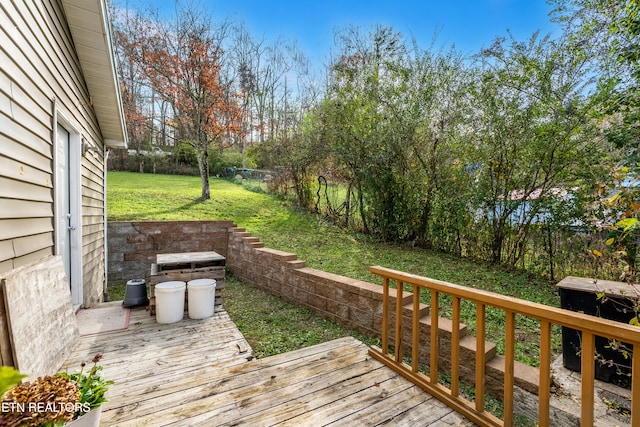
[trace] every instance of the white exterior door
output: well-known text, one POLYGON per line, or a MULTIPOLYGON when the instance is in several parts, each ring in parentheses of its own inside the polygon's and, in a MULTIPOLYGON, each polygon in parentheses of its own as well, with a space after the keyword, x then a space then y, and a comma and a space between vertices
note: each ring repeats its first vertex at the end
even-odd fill
POLYGON ((57 245, 57 253, 63 257, 67 277, 71 283, 71 258, 70 245, 71 223, 71 213, 69 201, 70 197, 69 144, 69 132, 58 123, 57 130, 56 165, 57 180, 56 185, 56 197, 57 203, 56 222, 56 226, 58 238, 57 245))
POLYGON ((82 263, 81 241, 82 243, 81 223, 80 150, 80 135, 62 124, 58 123, 56 131, 55 152, 54 160, 55 164, 55 225, 56 247, 55 252, 63 257, 66 275, 69 281, 73 305, 78 309, 83 303, 82 263))

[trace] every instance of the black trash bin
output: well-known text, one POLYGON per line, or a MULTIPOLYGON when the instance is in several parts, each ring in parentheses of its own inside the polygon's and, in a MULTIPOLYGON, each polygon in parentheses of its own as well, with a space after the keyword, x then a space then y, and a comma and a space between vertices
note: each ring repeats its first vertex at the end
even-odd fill
MULTIPOLYGON (((628 299, 636 296, 633 288, 622 282, 603 281, 569 276, 557 284, 562 308, 620 322, 627 323, 634 317, 634 313, 622 310, 622 307, 627 306, 631 303, 628 299), (597 297, 599 292, 604 292, 608 296, 604 302, 597 297)), ((595 341, 595 350, 604 360, 614 362, 612 364, 595 361, 595 378, 605 382, 628 388, 630 387, 631 359, 625 357, 621 351, 610 348, 610 342, 608 338, 596 336, 595 341)), ((562 331, 563 361, 564 367, 577 372, 581 372, 581 332, 563 326, 562 331)))

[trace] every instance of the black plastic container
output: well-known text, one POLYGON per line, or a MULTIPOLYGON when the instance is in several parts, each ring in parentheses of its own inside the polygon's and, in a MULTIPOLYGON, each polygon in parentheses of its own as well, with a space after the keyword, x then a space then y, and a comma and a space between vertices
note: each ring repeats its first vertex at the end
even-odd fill
MULTIPOLYGON (((561 308, 596 316, 620 322, 627 323, 635 316, 633 312, 625 312, 622 308, 631 304, 631 293, 621 293, 627 285, 616 282, 601 281, 595 282, 590 279, 568 277, 558 284, 561 303, 561 308), (599 292, 605 292, 607 295, 604 301, 598 298, 599 292), (613 290, 611 284, 616 284, 613 290)), ((595 336, 595 348, 598 356, 595 362, 595 378, 599 380, 626 388, 630 388, 631 358, 625 358, 621 351, 611 348, 610 340, 603 337, 595 336), (613 363, 602 363, 602 360, 613 363)), ((562 330, 563 362, 564 367, 577 372, 581 372, 581 332, 563 326, 562 330)))
POLYGON ((145 306, 149 305, 149 300, 147 294, 146 283, 144 279, 133 279, 128 281, 126 285, 125 296, 123 303, 123 307, 128 307, 145 306))

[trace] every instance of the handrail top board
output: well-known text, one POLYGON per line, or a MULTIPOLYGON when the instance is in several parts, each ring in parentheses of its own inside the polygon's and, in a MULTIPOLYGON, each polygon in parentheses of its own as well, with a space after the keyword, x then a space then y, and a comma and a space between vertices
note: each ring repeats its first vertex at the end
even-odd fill
POLYGON ((429 288, 455 296, 521 314, 558 325, 589 332, 603 337, 612 338, 631 344, 640 344, 640 329, 636 326, 603 318, 559 308, 479 289, 471 288, 379 266, 373 266, 368 269, 373 274, 429 288))

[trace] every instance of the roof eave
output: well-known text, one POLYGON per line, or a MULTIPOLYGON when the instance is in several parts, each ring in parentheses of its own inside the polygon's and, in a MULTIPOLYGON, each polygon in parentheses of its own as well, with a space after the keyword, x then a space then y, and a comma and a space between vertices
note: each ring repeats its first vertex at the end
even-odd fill
POLYGON ((62 0, 73 40, 98 122, 107 147, 116 148, 127 148, 126 124, 119 87, 113 46, 110 29, 108 11, 105 0, 62 0))

